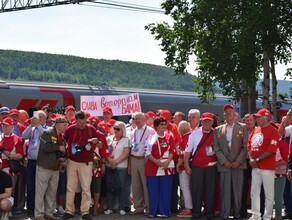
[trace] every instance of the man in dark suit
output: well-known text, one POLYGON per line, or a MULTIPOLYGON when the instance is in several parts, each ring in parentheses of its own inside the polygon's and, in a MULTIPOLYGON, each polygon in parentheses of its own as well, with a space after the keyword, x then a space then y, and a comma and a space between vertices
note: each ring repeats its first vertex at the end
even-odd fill
POLYGON ((236 114, 233 106, 228 104, 224 106, 224 114, 226 123, 220 126, 215 129, 214 140, 214 149, 217 157, 218 163, 218 170, 220 173, 220 189, 221 211, 221 219, 228 219, 230 213, 231 205, 231 201, 233 201, 233 209, 234 219, 241 219, 240 214, 242 195, 243 177, 243 171, 246 167, 246 149, 248 137, 246 125, 236 122, 236 114), (233 196, 231 199, 231 195, 233 196))

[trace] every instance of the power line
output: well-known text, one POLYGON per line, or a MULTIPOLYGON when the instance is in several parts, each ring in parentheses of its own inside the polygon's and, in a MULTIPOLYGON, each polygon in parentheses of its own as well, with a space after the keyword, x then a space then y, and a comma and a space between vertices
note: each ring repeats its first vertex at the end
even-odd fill
POLYGON ((109 9, 113 9, 120 10, 139 12, 154 13, 161 13, 159 12, 154 12, 142 10, 135 9, 119 8, 120 7, 107 6, 95 5, 89 4, 82 2, 78 5, 90 7, 104 8, 109 9))
POLYGON ((160 8, 149 6, 136 4, 125 2, 118 1, 108 0, 104 0, 102 1, 116 3, 126 5, 135 6, 142 7, 146 7, 150 9, 157 10, 161 10, 160 8))
MULTIPOLYGON (((105 6, 96 6, 94 7, 99 7, 115 9, 119 9, 131 11, 138 11, 154 13, 164 13, 164 11, 157 8, 140 5, 130 4, 131 3, 123 4, 119 3, 117 1, 111 1, 116 3, 109 3, 97 1, 94 0, 89 2, 93 3, 103 5, 105 6)), ((88 6, 94 6, 92 5, 82 4, 88 6)))

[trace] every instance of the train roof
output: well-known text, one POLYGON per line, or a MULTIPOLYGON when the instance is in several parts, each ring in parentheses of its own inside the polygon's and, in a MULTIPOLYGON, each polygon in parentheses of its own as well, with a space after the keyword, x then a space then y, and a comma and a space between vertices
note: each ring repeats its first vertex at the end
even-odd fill
MULTIPOLYGON (((151 94, 168 95, 185 96, 196 97, 200 97, 197 93, 189 91, 166 90, 152 89, 138 88, 134 88, 112 87, 107 86, 87 85, 78 84, 56 83, 43 82, 35 81, 27 81, 5 80, 0 80, 0 88, 4 89, 7 88, 7 89, 14 86, 36 87, 62 88, 80 90, 93 90, 104 91, 132 93, 144 93, 151 94)), ((222 99, 229 100, 230 98, 221 94, 216 94, 216 98, 222 99)))

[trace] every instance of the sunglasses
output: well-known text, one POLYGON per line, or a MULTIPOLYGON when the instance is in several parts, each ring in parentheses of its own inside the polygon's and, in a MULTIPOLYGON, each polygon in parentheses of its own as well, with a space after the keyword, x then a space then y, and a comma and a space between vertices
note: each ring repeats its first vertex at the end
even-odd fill
POLYGON ((122 130, 119 128, 113 128, 114 130, 118 131, 122 130))

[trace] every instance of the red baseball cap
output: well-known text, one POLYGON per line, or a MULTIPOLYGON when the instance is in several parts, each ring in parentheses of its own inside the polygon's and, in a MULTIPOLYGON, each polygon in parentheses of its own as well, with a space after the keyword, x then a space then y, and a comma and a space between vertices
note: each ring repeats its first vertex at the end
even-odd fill
POLYGON ((96 116, 90 116, 87 120, 91 122, 95 122, 97 125, 101 120, 96 116))
POLYGON ((229 109, 235 110, 234 106, 230 104, 226 104, 223 109, 224 109, 225 112, 228 108, 229 109))
POLYGON ((144 115, 147 117, 155 119, 156 117, 155 113, 151 111, 149 111, 144 115))
POLYGON ((172 117, 172 116, 170 112, 171 111, 166 110, 162 110, 160 113, 160 116, 165 118, 167 122, 168 121, 171 121, 172 117))
POLYGON ((11 109, 10 112, 11 117, 13 115, 18 115, 19 117, 20 113, 18 109, 11 109))
POLYGON ((104 107, 103 109, 103 113, 104 112, 114 113, 112 111, 112 108, 108 107, 104 107))
POLYGON ((31 119, 29 118, 30 119, 26 119, 25 122, 27 124, 31 124, 31 119))
POLYGON ((51 118, 51 119, 54 123, 56 120, 57 119, 61 117, 63 117, 63 115, 59 114, 52 113, 51 118))
POLYGON ((9 118, 5 118, 2 122, 2 124, 9 125, 13 125, 13 119, 9 118))
POLYGON ((257 117, 265 116, 270 117, 271 115, 269 110, 267 109, 261 109, 255 114, 253 115, 257 117))
POLYGON ((108 122, 109 127, 110 126, 113 126, 116 122, 116 120, 112 119, 111 118, 108 122))
POLYGON ((202 114, 201 119, 202 120, 213 120, 213 114, 209 112, 206 112, 202 114))
POLYGON ((71 105, 67 106, 65 109, 65 113, 67 113, 69 111, 75 111, 75 107, 71 105))

